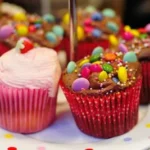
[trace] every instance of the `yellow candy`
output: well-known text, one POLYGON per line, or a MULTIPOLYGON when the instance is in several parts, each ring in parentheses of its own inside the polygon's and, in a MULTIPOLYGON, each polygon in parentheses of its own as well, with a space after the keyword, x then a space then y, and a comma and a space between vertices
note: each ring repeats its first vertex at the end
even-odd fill
POLYGON ((118 72, 118 77, 120 81, 120 82, 125 83, 126 83, 128 78, 127 73, 127 71, 125 67, 119 67, 118 72))
POLYGON ((69 24, 70 18, 70 17, 69 13, 66 13, 63 17, 63 23, 65 24, 69 24))
POLYGON ((17 21, 26 21, 27 19, 26 15, 23 13, 16 13, 14 16, 14 20, 17 21))
POLYGON ((84 29, 80 26, 78 26, 77 29, 77 37, 79 41, 83 40, 84 38, 84 29))
POLYGON ((97 61, 91 64, 99 64, 99 65, 103 62, 99 61, 97 61))
POLYGON ((130 31, 135 37, 139 37, 140 35, 141 34, 137 31, 139 30, 133 29, 130 31))
POLYGON ((27 35, 28 33, 28 27, 24 25, 21 25, 17 27, 17 31, 18 35, 23 36, 27 35))
POLYGON ((109 37, 109 41, 112 46, 117 46, 118 44, 118 40, 114 35, 110 35, 109 37))
POLYGON ((83 60, 79 63, 79 67, 83 66, 85 64, 90 62, 90 60, 89 59, 85 59, 83 60))
POLYGON ((128 25, 127 24, 124 28, 125 31, 127 32, 131 31, 131 27, 128 25))
POLYGON ((100 82, 102 82, 108 78, 108 75, 106 71, 102 71, 101 74, 100 72, 98 78, 100 82))

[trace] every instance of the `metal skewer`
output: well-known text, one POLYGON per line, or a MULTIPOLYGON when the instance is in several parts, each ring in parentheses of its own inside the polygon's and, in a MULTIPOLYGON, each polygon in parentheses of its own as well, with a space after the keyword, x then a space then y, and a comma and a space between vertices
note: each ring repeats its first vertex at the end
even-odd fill
POLYGON ((69 7, 70 17, 70 60, 74 60, 75 56, 75 52, 77 44, 77 31, 76 33, 77 27, 77 14, 76 10, 77 6, 76 8, 77 5, 76 0, 68 0, 69 7))

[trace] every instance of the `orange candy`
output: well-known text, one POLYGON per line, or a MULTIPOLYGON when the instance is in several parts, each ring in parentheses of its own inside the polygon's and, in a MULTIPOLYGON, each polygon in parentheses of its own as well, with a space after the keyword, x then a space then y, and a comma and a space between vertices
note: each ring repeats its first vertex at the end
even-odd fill
POLYGON ((112 53, 108 53, 104 55, 105 60, 110 61, 111 61, 115 60, 117 56, 115 55, 117 54, 112 53))

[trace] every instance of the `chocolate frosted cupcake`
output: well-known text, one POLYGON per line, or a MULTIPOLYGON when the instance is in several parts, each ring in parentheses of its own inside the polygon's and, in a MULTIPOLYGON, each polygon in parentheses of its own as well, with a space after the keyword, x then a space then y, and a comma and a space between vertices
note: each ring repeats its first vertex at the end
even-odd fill
POLYGON ((111 53, 103 53, 102 49, 99 47, 93 51, 91 56, 85 57, 76 63, 72 61, 68 64, 67 69, 63 72, 62 79, 62 88, 65 94, 70 106, 73 115, 77 125, 82 132, 89 135, 100 138, 110 138, 116 136, 121 135, 127 132, 133 128, 136 124, 138 120, 138 111, 140 94, 141 84, 141 72, 140 65, 134 52, 130 53, 127 53, 123 56, 121 52, 111 53))
POLYGON ((150 37, 148 33, 143 30, 140 29, 140 31, 143 31, 143 33, 140 33, 139 37, 131 39, 132 40, 125 41, 123 40, 119 45, 118 49, 124 53, 126 53, 130 51, 132 52, 132 51, 136 53, 139 60, 141 64, 142 68, 142 77, 143 75, 142 89, 140 103, 143 104, 148 104, 150 101, 149 96, 150 98, 150 79, 149 81, 150 75, 150 57, 150 37))
MULTIPOLYGON (((101 11, 101 12, 95 9, 92 9, 92 11, 88 9, 79 9, 78 12, 78 25, 77 29, 78 43, 79 41, 76 53, 76 60, 78 60, 82 58, 86 55, 89 55, 95 47, 100 46, 107 48, 109 47, 109 43, 110 37, 112 40, 112 34, 118 35, 120 33, 122 24, 121 21, 120 17, 116 14, 114 10, 110 9, 105 9, 101 11)), ((66 35, 68 38, 70 33, 69 30, 69 14, 65 15, 63 19, 63 23, 62 23, 66 33, 66 35)), ((66 48, 68 53, 70 48, 66 48)), ((65 44, 68 45, 70 44, 65 44)), ((68 56, 69 58, 69 53, 68 56)))

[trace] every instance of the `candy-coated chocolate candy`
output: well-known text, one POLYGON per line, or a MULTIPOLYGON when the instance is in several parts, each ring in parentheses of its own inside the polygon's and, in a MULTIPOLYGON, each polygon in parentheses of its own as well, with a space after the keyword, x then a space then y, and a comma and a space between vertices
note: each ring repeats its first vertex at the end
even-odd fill
POLYGON ((124 32, 122 36, 124 40, 128 41, 133 39, 134 37, 132 33, 128 32, 124 32))
POLYGON ((94 49, 92 53, 92 57, 94 55, 99 55, 103 53, 104 49, 101 47, 99 46, 95 48, 94 49))
POLYGON ((73 91, 77 92, 82 90, 86 90, 89 89, 90 85, 89 81, 85 78, 79 78, 77 79, 73 82, 72 87, 73 91))
POLYGON ((97 21, 101 21, 103 18, 102 14, 98 12, 96 12, 92 14, 92 20, 97 21))
POLYGON ((86 33, 92 33, 94 29, 92 26, 87 26, 84 28, 85 32, 86 33))
POLYGON ((133 28, 130 32, 136 37, 139 37, 140 34, 138 30, 134 29, 133 28))
POLYGON ((46 35, 45 35, 47 40, 53 43, 56 43, 57 42, 57 38, 55 34, 52 32, 47 32, 46 35))
POLYGON ((147 32, 145 28, 139 28, 138 30, 142 35, 142 33, 146 33, 147 32))
POLYGON ((115 11, 109 8, 107 8, 102 11, 103 16, 112 18, 113 17, 117 16, 116 15, 115 11))
POLYGON ((38 29, 42 27, 42 25, 38 23, 34 24, 34 26, 38 29))
POLYGON ((81 67, 85 64, 89 63, 91 61, 88 59, 84 59, 79 63, 79 67, 81 67))
POLYGON ((81 76, 85 78, 88 78, 91 72, 89 68, 87 67, 83 67, 85 68, 82 68, 81 72, 81 76))
POLYGON ((50 23, 56 22, 55 21, 55 17, 51 14, 45 14, 43 17, 44 20, 50 23))
POLYGON ((75 62, 74 61, 70 61, 67 66, 67 73, 71 73, 74 72, 77 66, 75 62))
POLYGON ((150 30, 150 23, 145 26, 145 29, 149 34, 150 30))
POLYGON ((94 37, 98 38, 102 36, 102 31, 98 29, 94 29, 92 32, 93 37, 94 37))
POLYGON ((36 30, 36 29, 35 25, 30 25, 28 29, 30 33, 31 32, 35 32, 36 30))
POLYGON ((111 31, 115 32, 115 33, 119 31, 119 27, 118 26, 115 22, 110 22, 110 20, 107 24, 107 26, 111 31))
POLYGON ((92 55, 90 58, 90 62, 92 63, 99 60, 100 59, 100 55, 98 54, 96 55, 92 55))
POLYGON ((108 78, 108 75, 106 71, 103 71, 99 73, 98 78, 100 82, 102 82, 108 78))
POLYGON ((17 27, 17 31, 18 35, 22 36, 26 36, 28 33, 28 27, 24 25, 20 25, 18 26, 17 27))
POLYGON ((80 26, 78 26, 77 29, 77 37, 79 41, 83 40, 85 36, 84 35, 84 29, 80 26))
POLYGON ((131 27, 128 25, 127 24, 124 28, 124 29, 126 32, 130 32, 131 31, 131 27))
POLYGON ((67 13, 63 16, 63 20, 62 18, 64 24, 67 25, 68 25, 70 21, 70 17, 69 13, 67 13))
POLYGON ((116 54, 112 53, 107 53, 104 55, 104 59, 107 61, 114 61, 116 58, 117 57, 116 54))
POLYGON ((11 34, 13 34, 15 30, 14 29, 11 25, 4 25, 6 26, 2 26, 0 29, 0 39, 4 39, 8 38, 11 34))
POLYGON ((97 64, 99 65, 103 62, 99 61, 95 61, 97 62, 93 62, 92 64, 97 64))
POLYGON ((127 53, 128 51, 128 49, 126 45, 122 43, 120 43, 119 46, 119 50, 123 53, 127 53))
POLYGON ((87 26, 92 26, 92 22, 91 18, 87 18, 84 22, 84 26, 86 27, 87 26))
POLYGON ((64 29, 59 25, 55 25, 52 29, 53 32, 58 36, 63 36, 64 32, 64 29))
POLYGON ((112 46, 117 46, 118 44, 118 39, 114 36, 116 35, 110 35, 109 37, 109 41, 112 46))
POLYGON ((140 38, 142 39, 146 39, 148 36, 148 34, 144 33, 146 34, 140 34, 140 38))
POLYGON ((88 69, 91 65, 91 63, 84 63, 86 64, 82 65, 82 69, 86 67, 88 67, 88 69))
POLYGON ((98 64, 93 64, 89 67, 92 73, 93 72, 101 72, 102 71, 102 67, 98 64))
POLYGON ((126 83, 128 78, 127 71, 125 67, 119 67, 118 72, 118 77, 120 81, 120 82, 125 83, 126 83))
POLYGON ((16 13, 13 17, 15 21, 26 21, 27 19, 26 14, 22 13, 16 13))
POLYGON ((137 62, 137 60, 138 60, 136 55, 135 52, 129 51, 131 52, 128 52, 124 55, 123 60, 125 62, 137 62))
POLYGON ((113 68, 110 64, 106 63, 102 65, 104 71, 108 72, 106 73, 111 73, 113 70, 113 68))
POLYGON ((88 6, 85 8, 85 12, 90 13, 92 13, 96 12, 96 8, 93 6, 88 6))
POLYGON ((118 78, 114 77, 111 79, 116 83, 120 82, 119 81, 118 78))

